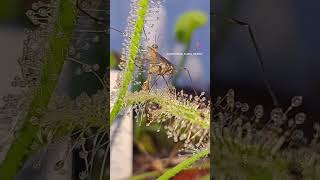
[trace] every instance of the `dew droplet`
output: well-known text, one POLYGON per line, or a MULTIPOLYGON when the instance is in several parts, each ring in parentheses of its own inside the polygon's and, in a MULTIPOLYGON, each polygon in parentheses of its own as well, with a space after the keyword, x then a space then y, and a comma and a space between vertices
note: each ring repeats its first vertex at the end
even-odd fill
POLYGON ((301 105, 303 101, 303 97, 301 96, 294 96, 291 101, 291 106, 293 107, 297 107, 301 105))
POLYGON ((263 106, 261 105, 257 105, 254 110, 254 115, 255 113, 256 118, 262 118, 264 111, 263 106))
POLYGON ((62 169, 64 165, 64 161, 62 160, 59 161, 55 164, 54 169, 56 171, 61 169, 61 167, 62 169))
POLYGON ((274 122, 278 124, 282 124, 283 120, 284 120, 284 116, 283 112, 281 108, 276 108, 272 110, 271 113, 271 118, 274 122))
POLYGON ((244 112, 248 112, 249 110, 249 105, 247 103, 243 103, 241 106, 241 111, 244 112))
POLYGON ((92 67, 93 71, 98 71, 100 68, 99 64, 93 64, 92 67))
POLYGON ((83 159, 86 159, 88 155, 88 152, 84 150, 81 150, 79 153, 79 157, 83 159))
POLYGON ((291 136, 292 139, 302 139, 304 135, 303 131, 301 130, 294 130, 291 136))
POLYGON ((92 67, 90 66, 91 65, 86 64, 82 65, 82 68, 84 72, 92 72, 92 67))
POLYGON ((40 169, 41 165, 40 161, 37 161, 33 163, 32 167, 35 169, 40 169))
POLYGON ((317 122, 313 124, 313 126, 314 130, 319 131, 320 131, 320 124, 317 122))
POLYGON ((306 118, 306 114, 304 113, 298 113, 297 115, 296 113, 295 120, 296 124, 303 124, 306 118))
POLYGON ((79 173, 79 179, 81 180, 83 180, 87 179, 88 175, 86 171, 83 171, 79 173))

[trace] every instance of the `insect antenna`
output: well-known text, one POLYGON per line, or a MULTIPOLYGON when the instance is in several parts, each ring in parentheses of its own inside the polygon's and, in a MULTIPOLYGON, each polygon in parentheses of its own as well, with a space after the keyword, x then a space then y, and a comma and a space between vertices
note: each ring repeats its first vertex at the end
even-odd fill
POLYGON ((272 89, 270 81, 267 77, 266 74, 263 59, 262 61, 262 56, 259 49, 258 45, 251 27, 249 23, 244 22, 230 17, 225 17, 216 13, 212 13, 213 17, 221 18, 222 19, 227 22, 241 26, 246 28, 248 31, 256 53, 257 55, 257 56, 259 67, 264 77, 264 82, 267 87, 269 93, 272 99, 274 106, 279 106, 278 100, 273 90, 272 89))
MULTIPOLYGON (((122 34, 122 35, 126 35, 126 33, 122 31, 111 26, 109 28, 113 30, 122 34)), ((143 26, 143 31, 146 38, 146 41, 148 41, 148 39, 144 28, 143 26)), ((131 37, 127 37, 130 39, 131 39, 131 37)))
POLYGON ((159 34, 157 38, 157 42, 159 42, 160 36, 162 34, 159 34))
POLYGON ((192 86, 193 83, 192 80, 190 73, 190 71, 185 67, 183 67, 183 68, 187 73, 189 77, 191 84, 191 86, 196 96, 198 96, 196 91, 192 86))
MULTIPOLYGON (((110 26, 109 28, 113 30, 122 34, 122 35, 126 35, 125 34, 124 32, 110 26)), ((131 39, 130 36, 129 38, 131 39)))
POLYGON ((143 26, 143 31, 146 39, 147 45, 148 43, 148 38, 144 27, 143 26))
MULTIPOLYGON (((113 30, 122 34, 122 35, 126 35, 127 34, 122 31, 111 26, 109 28, 113 30)), ((142 68, 142 66, 137 64, 138 63, 134 62, 135 66, 139 68, 142 68)), ((130 39, 132 38, 128 36, 129 40, 130 39)), ((141 49, 141 51, 142 51, 142 50, 141 49)))

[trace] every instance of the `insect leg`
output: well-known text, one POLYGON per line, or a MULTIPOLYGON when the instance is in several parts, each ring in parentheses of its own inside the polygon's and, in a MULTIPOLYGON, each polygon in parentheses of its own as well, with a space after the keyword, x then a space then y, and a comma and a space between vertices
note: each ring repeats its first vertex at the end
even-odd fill
POLYGON ((148 42, 148 38, 144 27, 143 26, 143 30, 146 40, 147 44, 148 42))
MULTIPOLYGON (((178 68, 177 66, 173 64, 176 68, 177 70, 182 69, 186 71, 184 72, 187 72, 189 79, 191 83, 191 87, 195 95, 197 96, 197 93, 195 89, 193 88, 192 83, 192 78, 189 70, 187 69, 189 68, 183 67, 178 68)), ((169 80, 170 80, 174 77, 172 75, 169 80)))
POLYGON ((245 27, 248 31, 256 53, 257 55, 259 67, 264 77, 264 79, 265 85, 266 85, 273 102, 274 106, 279 106, 278 100, 275 95, 274 91, 272 89, 270 81, 267 77, 265 71, 264 63, 262 59, 262 56, 259 49, 258 45, 251 27, 250 24, 247 23, 230 17, 227 17, 221 16, 216 13, 212 13, 213 16, 216 17, 220 18, 227 22, 238 25, 242 27, 245 27))
POLYGON ((150 90, 148 91, 150 92, 155 84, 157 84, 157 82, 160 76, 157 76, 155 80, 151 86, 150 90))
POLYGON ((150 84, 152 80, 152 73, 148 73, 147 79, 145 81, 142 86, 142 90, 145 91, 151 92, 150 91, 151 87, 150 89, 151 85, 150 84))
POLYGON ((161 76, 165 82, 170 92, 173 93, 171 88, 169 86, 167 81, 164 76, 165 75, 161 75, 161 76))
POLYGON ((191 84, 191 86, 196 96, 197 96, 197 92, 196 91, 192 86, 192 79, 190 73, 190 71, 185 67, 182 68, 187 72, 187 73, 189 77, 191 84))
MULTIPOLYGON (((120 34, 125 35, 125 33, 117 29, 110 26, 109 28, 116 31, 117 32, 122 33, 120 34)), ((129 36, 129 38, 130 38, 130 37, 129 36)))

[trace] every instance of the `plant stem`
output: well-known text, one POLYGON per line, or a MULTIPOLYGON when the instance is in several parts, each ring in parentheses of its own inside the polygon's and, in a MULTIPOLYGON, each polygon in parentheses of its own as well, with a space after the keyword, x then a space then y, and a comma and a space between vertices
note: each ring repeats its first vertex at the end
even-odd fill
POLYGON ((201 158, 207 156, 209 153, 209 149, 204 149, 206 150, 201 151, 198 153, 192 156, 184 161, 180 163, 176 166, 174 168, 170 169, 167 171, 156 180, 165 180, 169 179, 181 171, 187 168, 193 164, 195 162, 201 158))
MULTIPOLYGON (((175 85, 177 82, 178 77, 180 76, 181 72, 185 65, 187 56, 185 55, 183 55, 178 67, 177 72, 174 76, 172 82, 175 85)), ((188 53, 190 50, 191 44, 190 40, 186 45, 184 52, 184 53, 188 53)))
POLYGON ((39 109, 45 109, 47 106, 56 86, 60 72, 64 63, 64 60, 67 54, 71 38, 75 25, 75 14, 72 2, 67 0, 61 0, 57 19, 55 24, 53 33, 49 36, 49 47, 46 58, 43 60, 41 77, 39 85, 35 90, 33 99, 27 111, 27 115, 22 120, 23 124, 21 129, 19 131, 18 137, 14 140, 9 149, 4 160, 0 166, 0 180, 12 180, 21 167, 23 166, 24 162, 32 152, 30 147, 36 136, 37 131, 36 127, 31 124, 30 119, 35 116, 39 116, 39 109), (62 37, 57 34, 63 32, 65 36, 62 37))
POLYGON ((139 8, 137 14, 137 19, 136 21, 134 33, 130 44, 130 52, 128 61, 124 76, 118 98, 111 111, 110 116, 110 124, 111 126, 113 122, 117 115, 120 111, 122 104, 124 98, 128 90, 128 88, 134 73, 134 64, 140 42, 141 37, 141 33, 144 25, 144 21, 148 5, 148 0, 140 0, 139 4, 139 8))

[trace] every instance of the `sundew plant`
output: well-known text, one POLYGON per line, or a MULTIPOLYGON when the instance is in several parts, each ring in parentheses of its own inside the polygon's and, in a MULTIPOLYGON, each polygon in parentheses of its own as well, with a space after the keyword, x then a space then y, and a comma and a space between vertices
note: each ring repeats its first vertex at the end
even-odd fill
POLYGON ((109 127, 107 125, 106 120, 109 115, 107 111, 109 103, 107 89, 108 80, 104 78, 105 68, 105 60, 101 60, 96 63, 88 60, 90 50, 101 47, 104 42, 107 30, 106 24, 106 1, 86 1, 53 0, 45 2, 41 1, 33 3, 31 9, 26 12, 26 16, 31 24, 31 28, 26 30, 22 57, 18 60, 20 71, 12 82, 12 86, 20 89, 21 93, 7 95, 3 97, 4 105, 0 108, 1 119, 0 117, 1 130, 0 145, 1 149, 0 156, 0 180, 21 179, 19 175, 23 167, 29 166, 25 161, 31 162, 33 171, 40 172, 41 178, 57 177, 61 178, 68 174, 70 175, 69 179, 105 179, 109 176, 107 170, 108 138, 109 127), (66 92, 61 94, 57 91, 66 77, 61 74, 69 74, 64 70, 71 64, 76 66, 77 73, 73 76, 90 76, 96 79, 100 87, 92 92, 83 92, 72 96, 66 92), (66 144, 66 148, 62 149, 64 155, 60 157, 55 154, 50 155, 59 159, 48 162, 46 157, 34 160, 33 156, 43 152, 49 154, 54 151, 60 143, 66 144), (75 168, 70 159, 70 152, 77 153, 77 158, 84 164, 83 168, 72 173, 75 168), (97 17, 93 21, 91 16, 97 17), (90 13, 85 12, 84 9, 90 13))
POLYGON ((305 113, 297 111, 302 104, 303 99, 300 95, 292 98, 291 103, 287 108, 275 107, 270 114, 266 113, 262 105, 257 105, 250 111, 249 104, 236 101, 234 90, 230 90, 224 97, 217 97, 213 105, 213 115, 211 136, 212 170, 211 175, 216 178, 221 179, 286 179, 290 180, 297 179, 319 179, 319 130, 319 123, 314 123, 313 138, 309 138, 304 135, 304 131, 300 129, 301 125, 305 122, 307 118, 305 113))
POLYGON ((150 123, 160 124, 167 132, 167 136, 176 142, 181 141, 184 145, 180 152, 189 152, 189 157, 175 167, 162 173, 159 179, 168 179, 184 169, 188 168, 198 160, 209 155, 209 112, 210 102, 204 97, 204 93, 197 95, 189 95, 183 92, 176 92, 174 86, 170 89, 159 89, 147 91, 142 90, 134 92, 128 92, 130 84, 137 81, 133 78, 142 72, 137 71, 135 63, 142 54, 141 44, 144 24, 148 14, 156 17, 151 9, 161 5, 160 1, 137 0, 131 1, 131 9, 127 28, 125 32, 126 39, 120 66, 121 72, 117 82, 118 87, 109 100, 109 79, 104 76, 106 57, 97 63, 93 63, 88 55, 90 50, 101 47, 108 32, 106 24, 107 20, 106 1, 102 0, 53 0, 46 2, 39 1, 33 4, 31 9, 25 13, 33 27, 26 31, 22 56, 18 61, 21 72, 13 79, 12 86, 20 89, 21 93, 7 95, 3 97, 4 105, 0 108, 1 118, 1 141, 0 180, 9 180, 19 177, 20 172, 31 162, 31 168, 40 172, 41 177, 63 177, 69 179, 100 179, 108 179, 109 127, 125 107, 132 106, 139 116, 148 119, 150 123), (95 78, 99 85, 95 90, 87 91, 81 91, 75 94, 67 93, 62 94, 57 91, 65 78, 65 70, 70 65, 76 66, 74 76, 90 76, 95 78), (67 145, 63 150, 63 155, 52 161, 46 161, 46 158, 32 158, 42 152, 49 154, 61 143, 67 145), (70 153, 75 154, 74 159, 82 165, 70 162, 70 153), (113 105, 108 113, 109 101, 113 105), (71 177, 64 177, 69 173, 71 177))
MULTIPOLYGON (((315 180, 320 179, 319 148, 319 137, 320 127, 318 122, 313 123, 313 128, 306 129, 303 125, 307 120, 307 115, 300 111, 303 101, 303 96, 294 96, 287 106, 280 106, 272 90, 267 78, 266 77, 265 83, 270 92, 270 96, 273 101, 275 107, 270 111, 261 104, 256 104, 252 107, 248 104, 237 100, 236 95, 241 97, 241 94, 237 95, 235 91, 231 89, 226 93, 226 95, 215 97, 212 104, 211 117, 211 176, 215 179, 222 179, 229 180, 233 179, 242 180, 267 180, 276 179, 295 180, 300 179, 307 180, 315 180)), ((256 49, 259 60, 262 60, 255 41, 250 26, 246 23, 231 18, 223 17, 219 17, 229 22, 246 28, 251 37, 252 42, 256 49)), ((262 73, 264 73, 262 63, 261 64, 262 73)))
MULTIPOLYGON (((135 0, 130 2, 130 9, 126 30, 121 33, 125 36, 119 65, 120 71, 117 81, 116 89, 111 91, 111 95, 110 124, 112 124, 125 107, 133 107, 136 116, 134 117, 139 125, 144 120, 147 127, 152 124, 157 124, 161 126, 157 131, 163 130, 167 133, 167 138, 172 139, 174 143, 182 142, 181 153, 187 153, 187 157, 180 163, 171 169, 166 170, 156 175, 160 179, 169 179, 181 171, 195 164, 198 160, 206 158, 209 154, 209 134, 210 102, 205 96, 204 92, 194 95, 185 93, 183 90, 177 91, 175 87, 169 86, 163 88, 159 88, 154 85, 152 80, 161 77, 162 73, 161 68, 169 72, 173 71, 171 66, 152 57, 151 52, 153 47, 149 40, 148 33, 147 27, 153 27, 152 22, 159 20, 159 10, 163 3, 162 1, 146 0, 135 0), (129 90, 130 84, 139 85, 141 88, 132 92, 129 90), (142 81, 138 78, 144 73, 148 78, 142 81), (149 59, 146 63, 145 59, 149 59)), ((181 31, 178 28, 180 39, 186 39, 183 43, 190 44, 191 35, 192 31, 181 31)), ((192 24, 194 28, 199 27, 204 23, 200 19, 200 22, 196 21, 192 24)), ((147 174, 132 177, 132 179, 146 178, 147 174)), ((202 17, 205 16, 200 13, 195 12, 202 17)))

